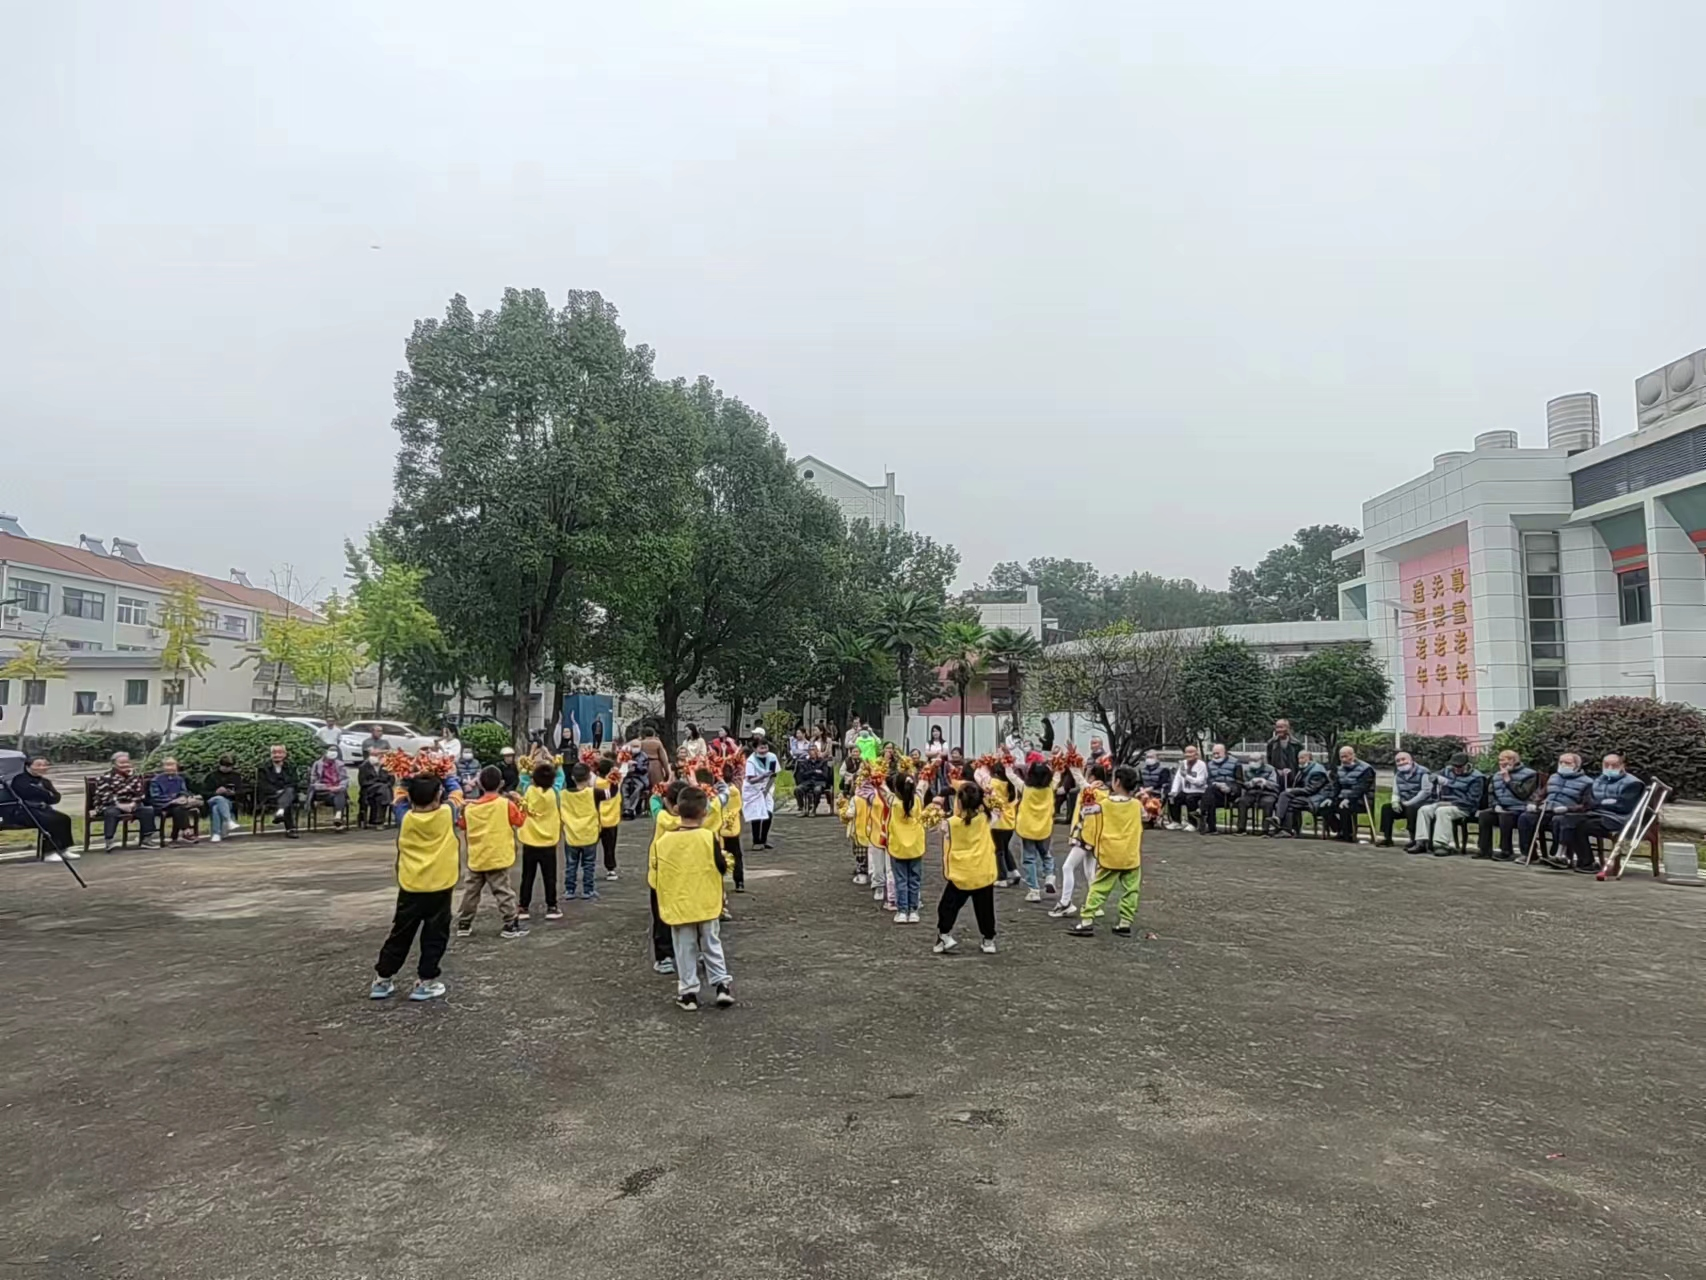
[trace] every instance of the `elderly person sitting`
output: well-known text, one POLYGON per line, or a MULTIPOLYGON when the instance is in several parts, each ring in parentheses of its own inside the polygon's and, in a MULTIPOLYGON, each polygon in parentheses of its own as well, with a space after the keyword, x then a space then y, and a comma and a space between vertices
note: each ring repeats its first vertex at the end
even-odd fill
POLYGON ((1573 870, 1580 873, 1593 873, 1595 858, 1589 843, 1592 836, 1618 836, 1635 810, 1646 786, 1626 771, 1624 758, 1614 753, 1604 756, 1602 772, 1591 780, 1582 810, 1563 813, 1555 819, 1554 826, 1559 843, 1574 859, 1573 870))
POLYGON ((75 858, 79 855, 71 851, 73 821, 55 807, 63 797, 48 776, 49 764, 46 758, 38 756, 30 759, 23 772, 8 781, 0 780, 0 826, 41 831, 46 855, 75 858))
MULTIPOLYGON (((381 762, 383 752, 365 746, 363 759, 358 769, 357 779, 359 796, 358 818, 362 826, 382 827, 386 824, 395 779, 381 762)), ((513 748, 504 748, 512 754, 509 758, 513 759, 513 748)))
POLYGON ((1493 838, 1496 830, 1501 838, 1498 859, 1508 861, 1514 858, 1513 835, 1538 785, 1538 775, 1534 770, 1523 765, 1517 752, 1507 749, 1499 754, 1497 771, 1491 776, 1486 805, 1478 812, 1479 832, 1476 858, 1493 859, 1493 838))
POLYGON ((201 797, 192 791, 175 758, 167 757, 162 763, 161 770, 149 781, 148 792, 149 803, 163 821, 170 816, 170 837, 173 842, 195 843, 197 838, 193 828, 202 805, 201 797))
POLYGON ((333 812, 333 830, 341 830, 346 826, 349 790, 348 777, 337 747, 329 747, 315 763, 310 774, 310 805, 328 804, 333 812))
POLYGON ((1480 810, 1485 792, 1485 778, 1474 770, 1467 753, 1458 752, 1451 757, 1447 768, 1437 775, 1434 800, 1422 805, 1418 811, 1415 838, 1405 851, 1418 854, 1432 851, 1435 856, 1450 856, 1456 852, 1451 842, 1452 828, 1457 821, 1466 822, 1480 810))
POLYGON ((295 807, 300 784, 299 776, 289 763, 286 748, 279 743, 269 748, 269 759, 258 771, 256 782, 257 810, 262 815, 269 809, 273 810, 274 820, 283 824, 287 839, 297 839, 295 807))
POLYGON ((1548 844, 1560 815, 1580 811, 1584 808, 1591 789, 1591 779, 1582 772, 1580 756, 1572 751, 1560 754, 1548 782, 1544 799, 1530 801, 1518 820, 1518 842, 1527 855, 1537 854, 1545 861, 1551 861, 1548 844))
POLYGON ((819 746, 812 743, 805 758, 797 763, 794 770, 795 796, 799 812, 808 816, 815 816, 821 801, 827 796, 832 780, 830 763, 819 746))
POLYGON ((123 819, 134 817, 140 824, 139 847, 145 847, 153 842, 155 827, 155 809, 147 803, 147 789, 143 778, 135 773, 129 754, 121 751, 113 754, 110 770, 96 780, 94 791, 94 807, 103 817, 104 852, 112 852, 114 835, 123 819))
POLYGON ((1435 776, 1426 767, 1415 762, 1410 752, 1401 750, 1395 753, 1394 784, 1390 800, 1382 804, 1380 813, 1381 843, 1388 848, 1393 846, 1393 832, 1398 816, 1403 815, 1413 844, 1415 839, 1417 816, 1422 805, 1432 797, 1435 776))

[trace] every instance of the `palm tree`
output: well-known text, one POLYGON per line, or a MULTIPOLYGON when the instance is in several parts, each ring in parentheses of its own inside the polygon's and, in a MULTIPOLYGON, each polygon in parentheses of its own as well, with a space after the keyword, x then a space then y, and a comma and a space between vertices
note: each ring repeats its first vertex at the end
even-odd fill
POLYGON ((955 687, 959 703, 959 745, 963 752, 966 746, 966 698, 970 683, 982 670, 990 632, 977 621, 955 620, 944 625, 939 652, 949 678, 955 687))
POLYGON ((830 633, 822 650, 821 659, 825 669, 828 696, 832 714, 838 731, 845 728, 861 681, 869 672, 879 655, 878 645, 871 637, 842 626, 830 633))
POLYGON ((985 646, 985 654, 987 662, 1004 666, 1008 670, 1012 694, 1012 720, 1013 732, 1020 732, 1023 682, 1026 669, 1042 657, 1042 649, 1038 640, 1028 631, 1002 627, 989 632, 985 646))
POLYGON ((899 590, 887 594, 880 603, 878 617, 872 630, 872 637, 880 649, 892 655, 896 663, 903 718, 902 749, 906 749, 909 730, 909 693, 914 660, 921 651, 926 651, 936 644, 942 632, 941 603, 931 596, 915 590, 899 590))

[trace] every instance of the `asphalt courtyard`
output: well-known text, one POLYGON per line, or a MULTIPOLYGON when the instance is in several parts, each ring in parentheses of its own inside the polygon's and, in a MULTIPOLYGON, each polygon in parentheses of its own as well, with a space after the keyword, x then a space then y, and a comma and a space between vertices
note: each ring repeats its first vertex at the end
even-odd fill
MULTIPOLYGON (((999 901, 1000 954, 932 957, 930 925, 896 926, 853 886, 839 823, 782 818, 726 933, 740 1004, 683 1014, 648 964, 641 832, 623 835, 624 878, 520 942, 500 942, 490 905, 447 959, 448 1000, 423 1006, 364 998, 392 900, 389 845, 375 835, 295 842, 254 838, 191 850, 83 859, 87 892, 54 865, 0 868, 0 1277, 616 1277, 1279 1277, 1693 1277, 1706 1275, 1706 1002, 1700 981, 1703 893, 1343 846, 1161 833, 1149 839, 1138 936, 1076 940, 1010 890, 999 901)), ((927 862, 926 907, 941 887, 935 858, 927 862)))

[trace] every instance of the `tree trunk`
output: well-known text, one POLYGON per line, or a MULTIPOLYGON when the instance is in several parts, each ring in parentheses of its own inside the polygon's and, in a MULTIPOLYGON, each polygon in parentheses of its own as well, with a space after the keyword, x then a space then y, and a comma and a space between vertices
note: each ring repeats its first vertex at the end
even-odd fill
POLYGON ((278 701, 282 678, 282 663, 275 663, 275 675, 270 695, 269 712, 276 714, 278 701))
POLYGON ((328 674, 325 688, 324 709, 325 716, 329 721, 331 718, 331 699, 332 680, 330 674, 328 674))
POLYGON ((729 702, 729 722, 727 726, 734 735, 739 736, 742 718, 744 711, 744 695, 738 695, 729 702))
POLYGON ((910 682, 910 654, 902 648, 898 665, 899 683, 899 697, 903 718, 903 729, 901 747, 902 753, 908 749, 909 723, 908 693, 910 682))
POLYGON ((967 683, 960 683, 958 687, 959 703, 959 745, 963 754, 966 750, 966 705, 967 683))
POLYGON ((673 679, 666 679, 662 685, 663 699, 662 726, 660 735, 671 759, 673 759, 677 740, 677 729, 679 690, 673 679))
POLYGON ((458 690, 459 695, 458 706, 458 725, 462 724, 466 716, 466 704, 468 692, 466 681, 459 681, 458 690))
POLYGON ((570 731, 564 718, 563 706, 566 699, 567 683, 566 667, 560 666, 554 670, 552 688, 553 704, 545 718, 550 731, 560 727, 565 735, 570 731))
POLYGON ((531 665, 525 653, 512 655, 510 677, 512 688, 512 701, 511 730, 512 740, 519 750, 528 740, 528 705, 531 683, 531 665))
POLYGON ((382 704, 386 657, 384 652, 381 648, 378 656, 374 716, 378 719, 382 714, 382 704))

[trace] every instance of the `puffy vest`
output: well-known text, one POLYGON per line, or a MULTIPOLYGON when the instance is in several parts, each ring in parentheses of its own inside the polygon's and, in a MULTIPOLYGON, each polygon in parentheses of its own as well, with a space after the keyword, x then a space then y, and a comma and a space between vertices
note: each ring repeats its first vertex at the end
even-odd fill
POLYGON ((1375 781, 1375 775, 1372 766, 1360 760, 1347 765, 1342 763, 1338 767, 1336 773, 1336 781, 1339 798, 1360 802, 1364 795, 1372 793, 1375 781))
POLYGON ((1602 773, 1591 779, 1592 808, 1619 819, 1626 819, 1634 810, 1644 789, 1644 784, 1627 773, 1612 778, 1602 773))
POLYGON ((1501 773, 1495 772, 1491 777, 1490 782, 1493 804, 1497 809, 1510 812, 1523 810, 1532 797, 1534 781, 1537 777, 1535 770, 1522 766, 1512 772, 1510 783, 1506 782, 1501 773), (1517 794, 1517 787, 1522 790, 1524 794, 1517 794))
POLYGON ((1546 795, 1546 805, 1553 810, 1573 809, 1579 807, 1589 793, 1593 780, 1581 772, 1568 776, 1560 772, 1554 772, 1549 779, 1546 795))
POLYGON ((1453 805, 1471 814, 1479 810, 1484 793, 1484 776, 1473 770, 1461 775, 1449 768, 1436 775, 1436 783, 1440 802, 1453 805))
POLYGON ((1316 795, 1330 789, 1332 779, 1325 766, 1315 760, 1302 767, 1296 784, 1312 795, 1316 795))
POLYGON ((1171 783, 1171 768, 1159 763, 1152 765, 1145 763, 1138 769, 1141 786, 1157 793, 1165 791, 1171 783))
POLYGON ((1207 764, 1210 784, 1224 784, 1236 791, 1240 777, 1240 763, 1230 754, 1220 760, 1208 759, 1207 764))
POLYGON ((1413 764, 1407 769, 1399 768, 1394 771, 1396 797, 1401 805, 1409 805, 1426 796, 1431 789, 1432 774, 1424 766, 1413 764))

